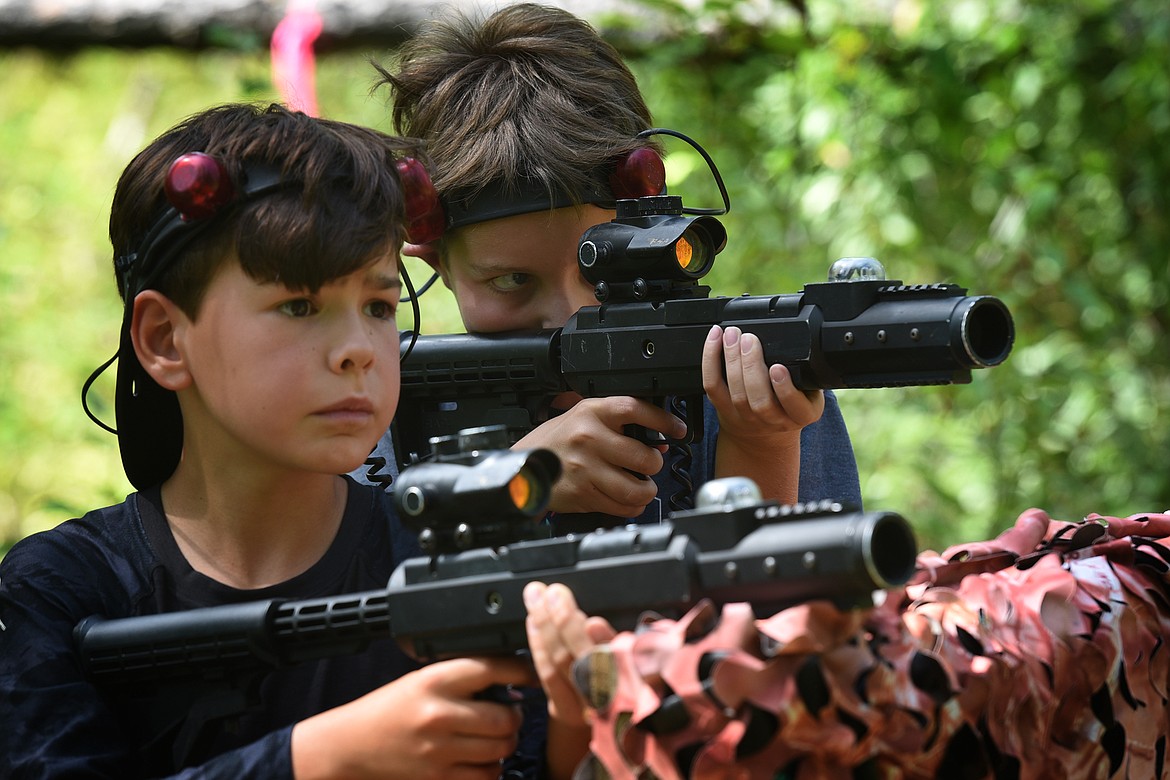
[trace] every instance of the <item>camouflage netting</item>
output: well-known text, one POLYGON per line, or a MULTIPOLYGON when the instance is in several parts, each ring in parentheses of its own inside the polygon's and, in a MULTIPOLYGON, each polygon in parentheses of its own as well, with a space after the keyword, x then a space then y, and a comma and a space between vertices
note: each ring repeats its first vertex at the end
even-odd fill
POLYGON ((988 778, 1156 778, 1166 776, 1170 639, 1170 513, 1115 518, 1095 515, 1074 523, 1053 521, 1043 510, 1031 509, 997 539, 919 555, 917 576, 874 609, 843 612, 826 603, 806 604, 757 620, 745 604, 699 605, 681 620, 647 619, 637 631, 624 633, 577 663, 577 678, 593 709, 592 755, 578 771, 578 778, 988 778))

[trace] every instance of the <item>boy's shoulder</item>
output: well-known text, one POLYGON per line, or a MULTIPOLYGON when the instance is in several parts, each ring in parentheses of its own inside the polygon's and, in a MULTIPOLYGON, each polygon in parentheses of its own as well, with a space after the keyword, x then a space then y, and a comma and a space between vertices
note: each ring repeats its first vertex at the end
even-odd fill
POLYGON ((91 511, 81 517, 66 521, 51 529, 30 535, 16 543, 0 563, 0 579, 6 587, 29 587, 64 602, 77 598, 83 601, 130 598, 148 582, 152 554, 145 537, 137 504, 138 493, 133 493, 120 503, 91 511))
POLYGON ((64 559, 79 562, 90 560, 112 550, 126 552, 133 542, 142 538, 137 502, 138 493, 131 493, 123 502, 90 511, 80 517, 68 520, 50 529, 35 533, 17 542, 5 558, 4 562, 33 555, 64 559))

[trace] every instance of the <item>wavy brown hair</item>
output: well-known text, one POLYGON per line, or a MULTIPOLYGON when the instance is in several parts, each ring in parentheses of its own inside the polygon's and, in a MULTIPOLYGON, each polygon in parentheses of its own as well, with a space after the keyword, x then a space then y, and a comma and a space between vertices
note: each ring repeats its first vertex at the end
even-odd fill
POLYGON ((428 22, 399 49, 394 70, 374 64, 381 76, 375 89, 384 86, 390 90, 393 120, 398 133, 425 140, 434 165, 434 180, 440 194, 475 193, 489 184, 506 186, 523 178, 539 181, 551 192, 579 193, 601 169, 635 148, 652 144, 634 137, 653 123, 635 78, 618 53, 589 23, 565 11, 535 4, 518 4, 505 7, 483 20, 456 11, 428 22))

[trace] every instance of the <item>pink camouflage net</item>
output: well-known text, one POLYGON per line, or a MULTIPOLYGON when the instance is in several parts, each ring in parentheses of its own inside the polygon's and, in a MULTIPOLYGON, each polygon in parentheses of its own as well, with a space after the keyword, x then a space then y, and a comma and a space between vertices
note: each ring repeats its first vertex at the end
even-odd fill
POLYGON ((874 609, 846 612, 818 601, 757 620, 745 604, 699 605, 680 620, 650 619, 579 661, 575 671, 593 717, 592 754, 580 767, 576 778, 743 778, 1129 778, 1144 780, 1166 776, 1170 634, 1170 513, 1121 518, 1092 515, 1077 523, 1056 522, 1040 509, 1030 509, 997 539, 920 554, 916 577, 874 609))

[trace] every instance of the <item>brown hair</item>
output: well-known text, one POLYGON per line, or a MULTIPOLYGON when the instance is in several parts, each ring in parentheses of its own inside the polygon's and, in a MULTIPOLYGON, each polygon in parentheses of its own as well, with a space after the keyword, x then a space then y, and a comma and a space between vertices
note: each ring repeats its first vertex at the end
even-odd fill
MULTIPOLYGON (((309 116, 275 105, 228 104, 197 113, 161 135, 130 162, 119 180, 112 203, 109 230, 115 261, 136 252, 152 227, 170 209, 162 186, 171 163, 186 152, 201 151, 220 159, 237 182, 248 164, 264 164, 279 169, 283 187, 211 216, 212 223, 177 257, 156 285, 193 318, 213 274, 233 251, 247 274, 260 281, 280 281, 291 288, 314 291, 324 283, 353 272, 401 244, 404 236, 404 197, 394 163, 402 151, 418 153, 414 144, 363 127, 309 116)), ((119 294, 127 295, 119 279, 119 294)))
POLYGON ((534 4, 517 4, 503 8, 480 22, 455 11, 449 18, 431 20, 399 49, 397 72, 375 65, 381 75, 378 86, 386 85, 391 90, 393 119, 398 132, 425 140, 434 163, 434 182, 441 195, 477 192, 490 185, 508 187, 525 178, 539 182, 550 192, 580 193, 587 190, 598 171, 634 149, 652 143, 634 137, 651 126, 651 116, 633 76, 615 49, 587 22, 563 10, 534 4))

